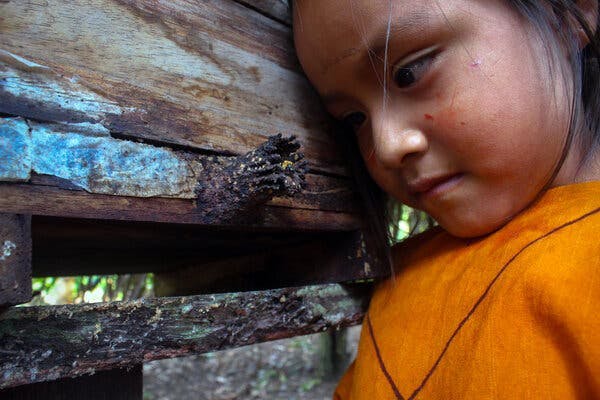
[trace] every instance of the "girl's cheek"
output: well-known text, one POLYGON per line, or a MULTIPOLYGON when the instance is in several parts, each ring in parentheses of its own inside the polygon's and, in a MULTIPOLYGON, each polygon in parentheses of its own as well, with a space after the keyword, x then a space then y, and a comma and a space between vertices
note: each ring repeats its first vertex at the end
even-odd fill
POLYGON ((452 105, 441 108, 437 114, 436 120, 438 124, 445 128, 454 128, 466 125, 464 115, 464 111, 452 105))
POLYGON ((451 128, 458 128, 467 124, 467 120, 472 116, 469 113, 469 105, 472 101, 476 101, 472 93, 465 86, 455 83, 446 90, 437 94, 434 104, 434 108, 430 113, 435 121, 436 125, 446 129, 451 128))
POLYGON ((491 105, 488 97, 482 94, 471 85, 457 85, 446 92, 445 96, 436 101, 437 108, 430 112, 434 120, 430 122, 433 136, 442 147, 446 147, 458 156, 466 157, 466 161, 474 157, 477 158, 484 153, 488 154, 490 150, 486 144, 494 139, 489 136, 490 122, 494 119, 487 115, 485 110, 491 105))
POLYGON ((428 132, 430 136, 435 136, 435 140, 443 146, 459 150, 463 147, 476 144, 477 143, 468 143, 470 139, 468 133, 469 126, 467 113, 465 109, 455 104, 442 106, 436 111, 429 114, 432 118, 426 118, 430 126, 428 132))

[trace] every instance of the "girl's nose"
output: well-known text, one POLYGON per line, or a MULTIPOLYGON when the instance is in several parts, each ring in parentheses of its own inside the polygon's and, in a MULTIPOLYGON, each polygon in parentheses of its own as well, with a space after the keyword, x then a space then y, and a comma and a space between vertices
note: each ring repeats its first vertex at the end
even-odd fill
POLYGON ((429 147, 426 135, 420 129, 408 128, 403 129, 393 125, 384 125, 373 132, 373 149, 374 155, 379 163, 388 168, 397 168, 402 166, 411 155, 417 155, 425 152, 429 147))

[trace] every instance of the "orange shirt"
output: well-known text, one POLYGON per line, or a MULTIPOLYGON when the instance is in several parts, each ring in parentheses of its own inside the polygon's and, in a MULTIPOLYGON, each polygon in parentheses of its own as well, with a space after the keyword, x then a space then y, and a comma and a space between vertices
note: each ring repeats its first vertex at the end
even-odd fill
POLYGON ((460 240, 437 228, 395 247, 393 253, 397 269, 395 279, 384 282, 376 290, 363 325, 357 357, 337 386, 334 399, 583 399, 600 399, 600 182, 589 182, 549 189, 538 201, 499 230, 483 238, 460 240))

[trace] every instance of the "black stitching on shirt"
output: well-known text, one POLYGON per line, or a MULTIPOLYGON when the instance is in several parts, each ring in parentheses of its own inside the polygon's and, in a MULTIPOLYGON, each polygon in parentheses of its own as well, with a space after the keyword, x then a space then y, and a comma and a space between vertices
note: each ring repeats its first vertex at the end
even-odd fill
MULTIPOLYGON (((503 266, 488 285, 471 309, 458 325, 451 336, 447 341, 442 351, 420 384, 410 396, 407 400, 413 400, 425 386, 429 379, 440 363, 453 340, 465 324, 474 313, 478 307, 487 296, 492 287, 507 268, 521 253, 534 244, 541 240, 566 227, 574 224, 594 214, 600 212, 600 207, 599 207, 575 219, 556 227, 528 243, 512 256, 503 266)), ((381 369, 389 383, 397 399, 405 400, 404 399, 386 368, 383 360, 381 356, 379 348, 375 338, 371 322, 367 314, 365 318, 369 329, 370 334, 381 369)))

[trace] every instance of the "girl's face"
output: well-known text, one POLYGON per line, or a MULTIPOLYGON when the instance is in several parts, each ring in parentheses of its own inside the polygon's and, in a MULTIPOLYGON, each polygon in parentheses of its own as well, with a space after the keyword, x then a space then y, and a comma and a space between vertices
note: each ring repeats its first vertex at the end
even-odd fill
MULTIPOLYGON (((550 72, 545 50, 531 27, 504 2, 481 0, 403 0, 383 1, 361 0, 296 0, 294 7, 294 35, 298 55, 305 72, 322 97, 327 108, 333 116, 353 126, 367 168, 374 179, 387 193, 406 204, 426 211, 452 234, 464 237, 478 236, 495 230, 528 205, 548 182, 560 160, 567 136, 570 100, 566 94, 569 89, 558 68, 550 72), (388 23, 387 60, 385 64, 388 23)), ((570 149, 565 162, 551 185, 571 183, 574 178, 578 156, 570 149)))

